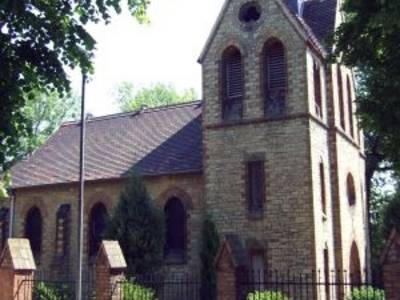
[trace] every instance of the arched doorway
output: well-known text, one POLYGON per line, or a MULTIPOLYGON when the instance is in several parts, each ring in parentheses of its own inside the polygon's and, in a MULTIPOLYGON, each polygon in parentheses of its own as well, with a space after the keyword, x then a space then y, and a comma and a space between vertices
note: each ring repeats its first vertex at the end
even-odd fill
POLYGON ((350 281, 352 285, 360 285, 362 277, 361 276, 361 269, 359 253, 358 248, 355 242, 353 241, 351 248, 350 259, 350 281))
POLYGON ((173 196, 166 204, 164 209, 166 220, 166 238, 165 242, 164 253, 165 259, 171 262, 184 262, 185 257, 186 243, 186 213, 185 208, 182 202, 177 198, 173 196))
POLYGON ((89 218, 89 257, 92 257, 96 255, 98 251, 104 235, 106 228, 108 219, 108 215, 107 210, 103 203, 97 203, 92 207, 89 218))
POLYGON ((41 253, 42 247, 42 218, 41 213, 38 207, 34 206, 28 212, 26 216, 25 223, 25 238, 29 239, 32 251, 35 258, 39 258, 41 253))

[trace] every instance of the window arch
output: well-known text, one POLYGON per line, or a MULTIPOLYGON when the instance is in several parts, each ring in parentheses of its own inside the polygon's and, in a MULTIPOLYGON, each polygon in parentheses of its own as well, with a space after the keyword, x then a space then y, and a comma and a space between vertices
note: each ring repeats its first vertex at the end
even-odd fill
POLYGON ((281 41, 275 38, 272 38, 265 43, 263 51, 264 77, 264 111, 266 116, 272 117, 281 115, 284 111, 286 105, 287 91, 287 72, 285 52, 285 48, 281 41))
POLYGON ((166 204, 164 209, 166 220, 166 233, 165 246, 164 253, 166 260, 174 262, 183 262, 185 258, 186 244, 186 213, 185 208, 179 198, 173 197, 166 204))
POLYGON ((320 183, 321 195, 321 201, 322 211, 325 215, 326 213, 326 193, 325 178, 325 174, 324 165, 322 161, 319 166, 320 183))
POLYGON ((39 257, 41 253, 42 247, 42 216, 40 211, 38 207, 34 206, 28 212, 26 216, 25 223, 25 238, 29 239, 32 251, 35 257, 39 257))
POLYGON ((350 133, 352 137, 354 137, 354 133, 353 108, 353 103, 351 89, 351 85, 349 76, 347 76, 346 84, 347 86, 347 91, 348 109, 349 119, 350 129, 350 133))
POLYGON ((323 117, 322 97, 321 88, 321 73, 319 64, 314 61, 313 65, 313 69, 314 89, 314 97, 316 113, 318 116, 323 117))
POLYGON ((243 71, 242 55, 239 49, 233 46, 229 46, 224 52, 222 56, 222 68, 221 72, 222 82, 222 119, 226 121, 237 120, 242 118, 244 90, 243 71))
POLYGON ((349 173, 347 177, 347 181, 346 186, 347 184, 347 196, 349 205, 353 206, 356 202, 356 194, 354 180, 353 176, 349 173))
POLYGON ((357 285, 361 284, 361 269, 359 253, 357 245, 354 240, 351 247, 350 258, 350 281, 352 285, 357 285))
POLYGON ((340 123, 341 127, 345 130, 346 129, 345 122, 344 102, 343 97, 343 86, 341 68, 339 64, 337 66, 337 72, 338 90, 339 108, 340 119, 340 123))
POLYGON ((108 219, 108 215, 107 210, 103 203, 96 203, 92 208, 90 213, 89 222, 89 256, 93 256, 97 254, 103 238, 105 232, 108 219))
POLYGON ((65 257, 68 253, 69 249, 70 231, 70 220, 71 208, 70 204, 63 204, 58 208, 56 216, 56 244, 55 242, 56 252, 57 256, 61 257, 65 257))

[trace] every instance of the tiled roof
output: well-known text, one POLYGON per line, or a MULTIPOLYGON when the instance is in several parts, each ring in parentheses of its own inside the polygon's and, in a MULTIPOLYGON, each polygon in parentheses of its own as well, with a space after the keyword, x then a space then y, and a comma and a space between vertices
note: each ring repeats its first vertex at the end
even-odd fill
POLYGON ((305 1, 302 16, 307 24, 311 29, 322 45, 326 47, 329 52, 330 49, 325 40, 334 32, 335 28, 335 17, 337 4, 337 0, 312 0, 310 1, 305 1))
MULTIPOLYGON (((202 170, 202 141, 201 118, 202 105, 200 101, 190 103, 145 110, 138 112, 114 115, 90 119, 87 121, 85 157, 86 162, 85 179, 90 180, 117 178, 127 175, 132 170, 144 175, 170 174, 202 170)), ((35 152, 27 159, 16 164, 11 170, 14 188, 73 182, 77 182, 79 177, 79 153, 80 127, 79 123, 66 123, 51 137, 45 145, 35 152)))

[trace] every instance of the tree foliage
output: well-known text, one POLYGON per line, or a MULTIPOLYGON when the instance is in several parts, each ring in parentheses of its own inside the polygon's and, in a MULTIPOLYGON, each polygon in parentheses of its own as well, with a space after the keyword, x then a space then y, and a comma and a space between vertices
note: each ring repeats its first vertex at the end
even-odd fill
POLYGON ((196 93, 193 88, 187 89, 180 93, 171 85, 160 83, 156 83, 148 87, 142 88, 136 91, 132 83, 126 82, 122 82, 116 89, 114 95, 117 104, 120 110, 124 112, 127 112, 141 109, 143 107, 155 107, 178 103, 191 101, 196 99, 196 93))
POLYGON ((155 271, 162 265, 163 259, 164 235, 165 228, 163 212, 155 206, 147 191, 146 187, 140 178, 133 175, 124 191, 121 193, 119 201, 112 214, 107 231, 106 236, 108 239, 118 240, 127 262, 128 267, 127 274, 131 276, 147 274, 155 271))
POLYGON ((398 133, 400 129, 400 82, 400 56, 399 51, 400 37, 398 33, 400 29, 400 2, 396 0, 346 0, 342 8, 345 16, 345 22, 338 27, 333 40, 335 45, 334 56, 339 62, 355 68, 360 73, 360 92, 357 98, 359 111, 364 129, 377 139, 377 147, 396 168, 400 170, 400 137, 398 133))
MULTIPOLYGON (((96 43, 92 36, 86 31, 85 26, 89 23, 110 22, 112 12, 121 13, 121 0, 6 0, 2 0, 0 4, 0 107, 0 169, 4 169, 4 165, 18 150, 21 136, 27 136, 31 131, 26 118, 21 110, 27 100, 34 97, 34 91, 56 91, 63 96, 70 91, 70 82, 66 72, 66 68, 79 68, 85 73, 93 72, 92 60, 96 43)), ((145 21, 145 12, 150 0, 127 0, 130 13, 140 21, 145 21)))

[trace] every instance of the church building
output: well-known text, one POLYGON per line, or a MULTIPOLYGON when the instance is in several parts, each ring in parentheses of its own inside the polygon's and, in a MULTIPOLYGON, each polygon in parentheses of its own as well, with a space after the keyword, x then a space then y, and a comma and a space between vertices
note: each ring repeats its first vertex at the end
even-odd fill
MULTIPOLYGON (((339 0, 226 0, 198 60, 202 67, 203 100, 87 119, 86 146, 84 252, 87 265, 93 263, 106 223, 131 171, 141 174, 153 199, 166 215, 165 267, 178 272, 198 272, 202 222, 205 215, 212 216, 222 241, 230 242, 240 253, 249 269, 308 270, 347 270, 360 276, 369 261, 364 142, 355 112, 355 87, 353 70, 341 65, 328 63, 328 55, 332 51, 326 40, 342 20, 339 0)), ((46 144, 12 168, 14 199, 14 237, 28 237, 39 269, 69 272, 76 262, 77 238, 80 122, 70 122, 62 125, 46 144)), ((0 246, 4 246, 11 212, 5 207, 0 210, 0 246)))

